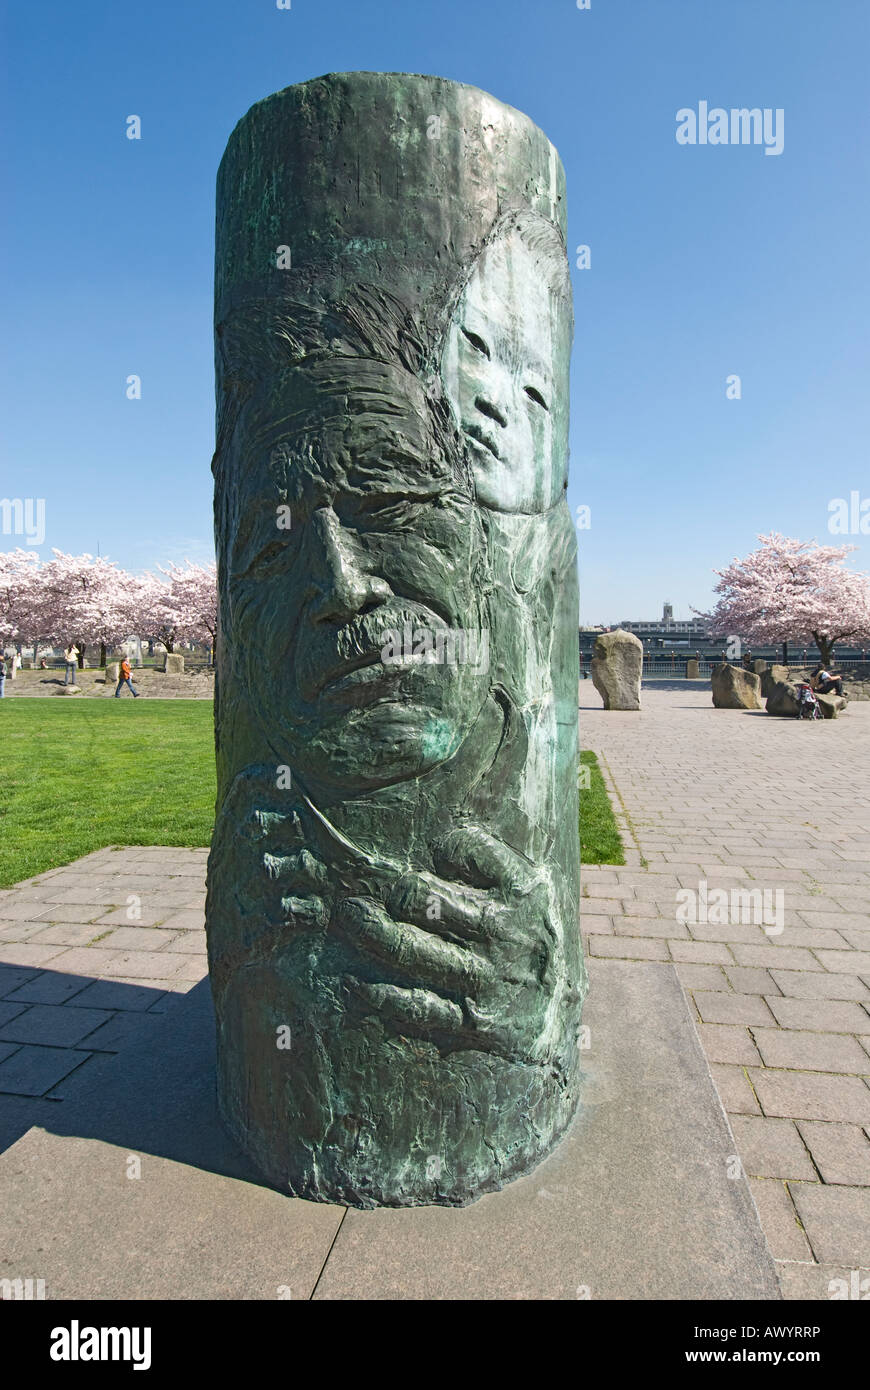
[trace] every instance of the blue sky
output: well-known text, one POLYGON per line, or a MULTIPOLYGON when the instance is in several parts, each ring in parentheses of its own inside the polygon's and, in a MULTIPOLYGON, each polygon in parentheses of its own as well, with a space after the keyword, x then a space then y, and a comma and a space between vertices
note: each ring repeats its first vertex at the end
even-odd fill
MULTIPOLYGON (((212 271, 215 173, 229 132, 251 103, 284 86, 331 71, 369 69, 429 72, 474 84, 530 114, 559 148, 569 180, 569 247, 591 246, 591 269, 574 271, 577 328, 572 381, 572 504, 591 507, 592 529, 581 533, 581 616, 605 622, 654 616, 669 598, 679 618, 710 601, 712 569, 753 548, 756 533, 772 530, 828 543, 828 503, 853 491, 870 498, 870 345, 867 265, 870 125, 866 89, 870 10, 866 0, 595 0, 582 12, 573 0, 294 0, 288 12, 269 0, 90 0, 83 6, 47 0, 8 7, 4 26, 3 273, 7 309, 0 497, 45 497, 49 548, 107 553, 132 570, 212 555, 210 461, 213 445, 212 271), (711 106, 783 108, 786 140, 778 157, 757 146, 679 146, 675 138, 677 109, 711 106), (131 372, 142 376, 142 400, 127 401, 124 382, 131 372), (726 377, 741 377, 742 400, 726 400, 726 377), (130 113, 142 118, 141 141, 124 136, 130 113)), ((854 564, 870 570, 870 536, 858 536, 854 564)))

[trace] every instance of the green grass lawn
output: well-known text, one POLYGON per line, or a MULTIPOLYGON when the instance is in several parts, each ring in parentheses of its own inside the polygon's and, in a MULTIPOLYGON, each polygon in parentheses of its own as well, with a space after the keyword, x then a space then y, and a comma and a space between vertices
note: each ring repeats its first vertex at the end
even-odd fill
POLYGON ((131 698, 115 701, 42 699, 3 700, 0 711, 0 887, 71 861, 108 844, 208 846, 214 821, 215 780, 212 702, 203 700, 135 701, 131 698))
POLYGON ((588 767, 590 771, 590 784, 588 788, 581 788, 579 821, 581 846, 581 864, 612 864, 623 865, 625 861, 621 839, 596 755, 585 750, 581 754, 581 767, 588 767))
MULTIPOLYGON (((0 887, 4 887, 110 844, 208 846, 212 834, 215 791, 212 702, 203 700, 141 701, 19 700, 0 703, 0 887)), ((591 786, 579 793, 582 862, 624 864, 622 845, 595 754, 583 752, 580 762, 590 768, 591 786)))

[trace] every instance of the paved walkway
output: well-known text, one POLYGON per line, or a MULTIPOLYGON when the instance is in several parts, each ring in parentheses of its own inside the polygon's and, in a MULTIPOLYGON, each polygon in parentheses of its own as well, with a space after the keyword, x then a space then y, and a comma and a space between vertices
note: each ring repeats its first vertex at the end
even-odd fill
POLYGON ((777 1265, 785 1297, 831 1298, 830 1281, 870 1279, 870 704, 855 704, 837 721, 806 725, 753 712, 714 710, 708 690, 644 688, 642 713, 604 712, 590 682, 580 686, 582 746, 598 753, 627 846, 627 867, 584 867, 583 932, 589 956, 672 963, 693 1005, 696 1025, 777 1265), (731 896, 731 890, 769 890, 759 903, 731 896), (713 894, 728 889, 727 909, 713 894))
MULTIPOLYGON (((0 893, 0 1097, 20 1096, 22 1123, 40 1109, 22 1098, 61 1101, 92 1082, 102 1064, 134 1038, 157 1029, 169 995, 185 993, 206 974, 204 915, 206 850, 162 848, 101 849, 64 867, 48 871, 0 893)), ((4 1106, 6 1125, 15 1107, 4 1106)), ((4 1130, 4 1115, 0 1115, 0 1139, 4 1130)))
MULTIPOLYGON (((684 988, 787 1297, 829 1298, 834 1278, 852 1290, 870 1275, 870 704, 857 705, 838 721, 806 726, 749 712, 716 711, 698 687, 645 690, 642 714, 604 713, 590 684, 581 687, 581 742, 599 754, 628 847, 626 868, 584 868, 584 931, 593 985, 589 1015, 616 1007, 606 959, 638 963, 639 980, 652 967, 674 971, 684 988), (767 921, 754 921, 748 905, 730 902, 720 923, 714 890, 769 890, 767 921)), ((159 1050, 172 999, 205 978, 204 849, 105 849, 0 893, 0 1148, 37 1126, 57 1130, 58 1102, 86 1095, 115 1055, 159 1050)), ((710 1162, 734 1167, 734 1156, 718 1147, 710 1162)), ((641 1017, 621 1021, 625 1030, 643 1029, 641 1017)), ((648 1143, 649 1163, 660 1166, 664 1158, 648 1143)))

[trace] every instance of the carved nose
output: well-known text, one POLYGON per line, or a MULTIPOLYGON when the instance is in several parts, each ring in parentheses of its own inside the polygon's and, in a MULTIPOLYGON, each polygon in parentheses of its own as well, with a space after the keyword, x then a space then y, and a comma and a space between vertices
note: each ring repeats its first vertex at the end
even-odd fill
POLYGON ((354 568, 343 567, 339 573, 333 575, 329 583, 323 586, 320 595, 312 604, 311 615, 315 622, 346 622, 352 618, 372 611, 383 604, 390 595, 391 591, 388 585, 377 577, 365 575, 354 568))
POLYGON ((314 622, 345 622, 353 617, 372 611, 386 601, 393 594, 389 584, 378 576, 365 573, 342 536, 338 522, 333 516, 321 515, 317 527, 317 552, 312 558, 314 584, 317 592, 311 603, 310 616, 314 622))
POLYGON ((507 419, 505 414, 494 404, 486 398, 478 396, 475 400, 475 408, 486 417, 493 420, 502 428, 507 428, 507 419))

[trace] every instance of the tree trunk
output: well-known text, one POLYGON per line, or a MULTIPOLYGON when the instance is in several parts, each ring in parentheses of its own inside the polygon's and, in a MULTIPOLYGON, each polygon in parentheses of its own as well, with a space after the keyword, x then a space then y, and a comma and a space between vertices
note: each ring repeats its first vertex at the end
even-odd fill
POLYGON ((101 668, 105 668, 107 654, 105 642, 100 642, 100 657, 99 664, 101 668))
POLYGON ((826 635, 813 632, 813 637, 819 651, 821 663, 826 666, 832 664, 834 647, 837 639, 826 636, 826 635))
POLYGON ((788 665, 788 642, 784 641, 782 645, 782 664, 787 667, 788 665))
POLYGON ((80 670, 84 669, 85 644, 77 640, 75 644, 78 649, 77 665, 80 670))

